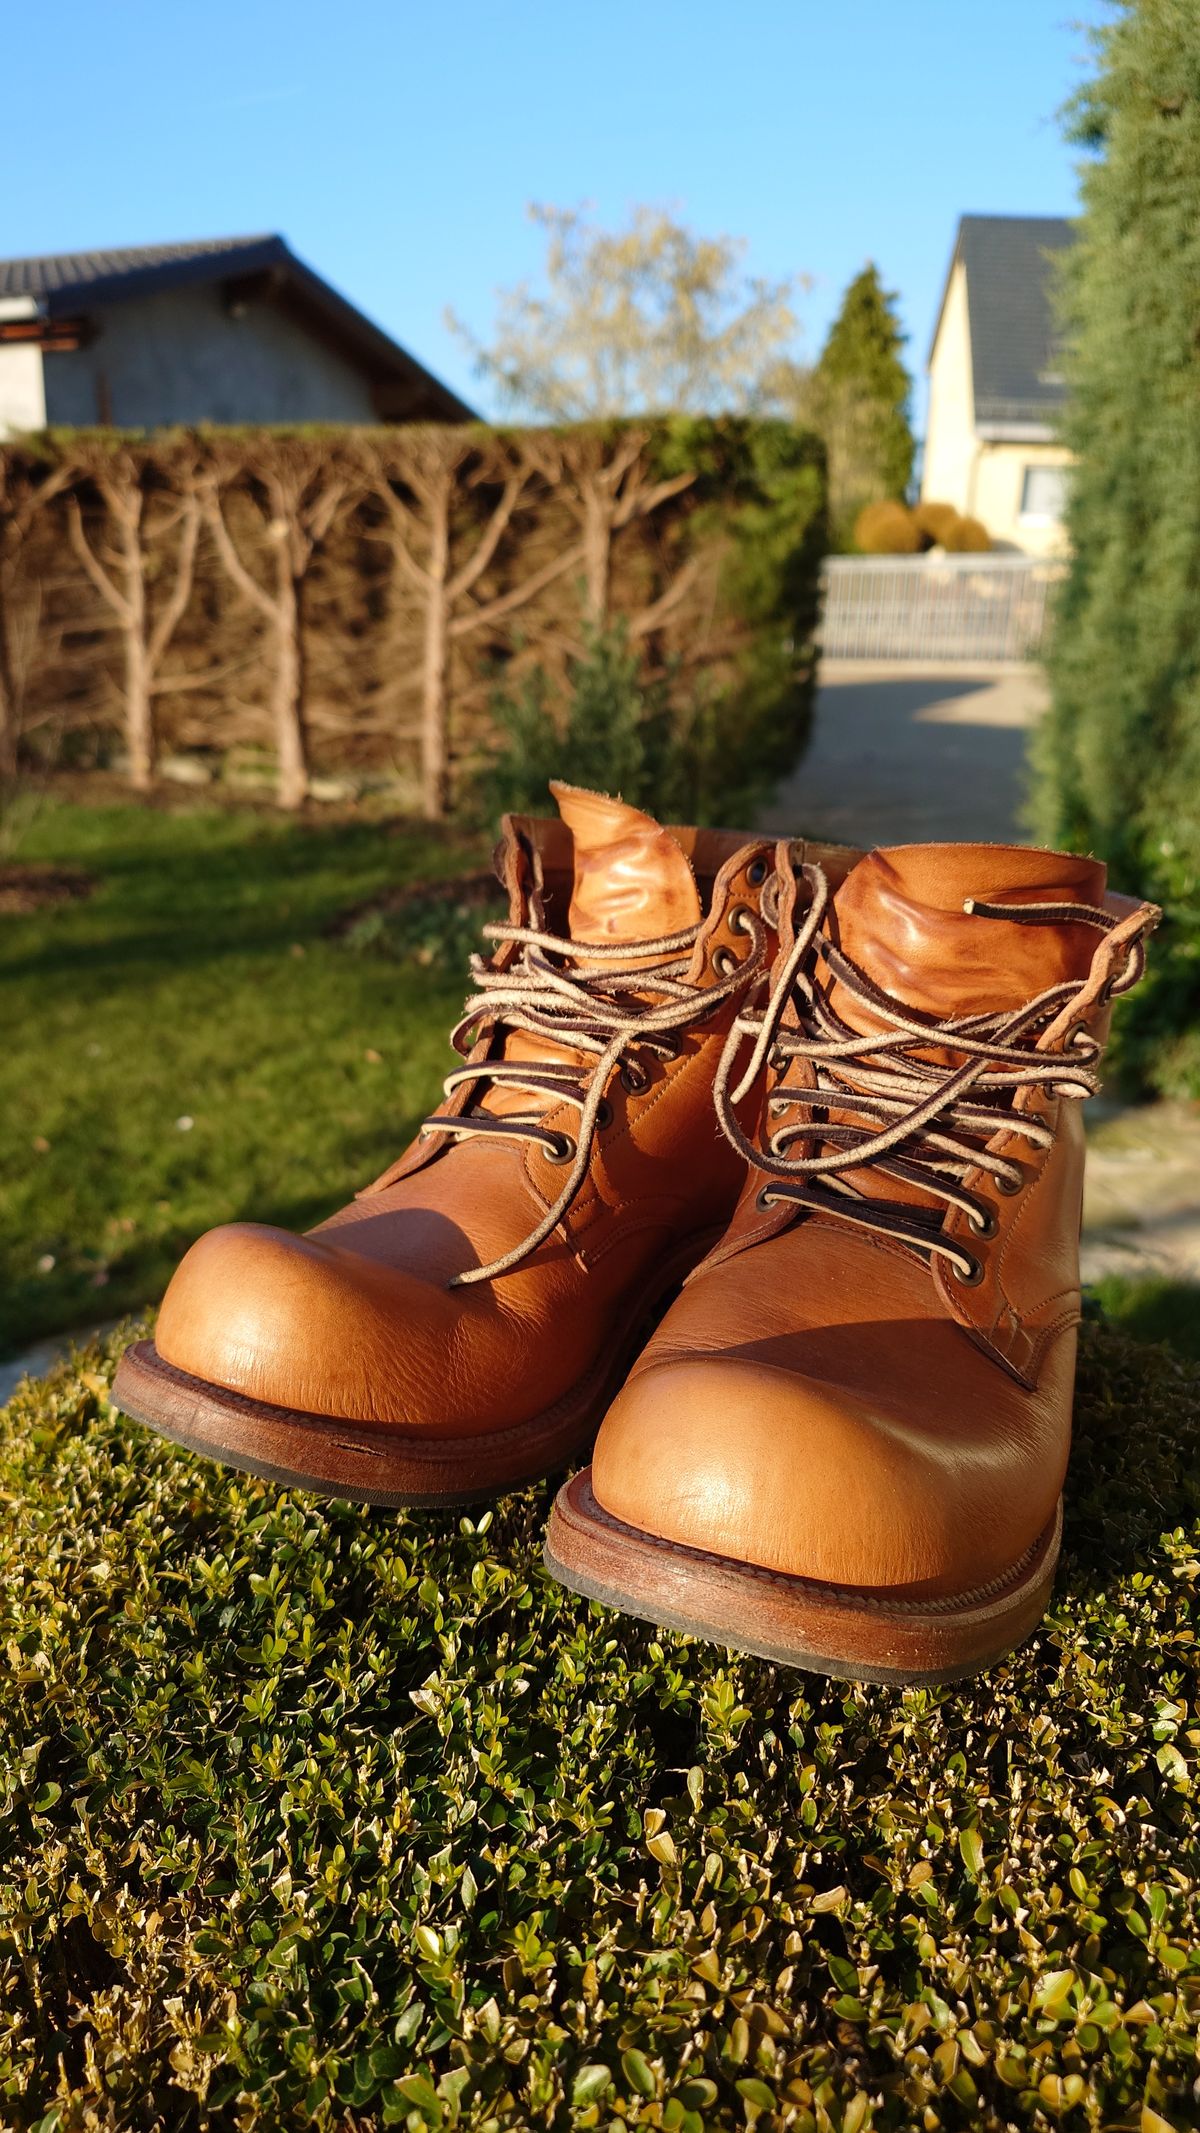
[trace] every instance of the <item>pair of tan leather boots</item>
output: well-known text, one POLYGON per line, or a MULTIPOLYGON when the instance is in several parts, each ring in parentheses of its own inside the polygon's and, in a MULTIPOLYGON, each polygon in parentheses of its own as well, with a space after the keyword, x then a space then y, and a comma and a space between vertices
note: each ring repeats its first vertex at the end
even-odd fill
POLYGON ((860 852, 660 825, 621 801, 556 785, 560 820, 508 819, 497 857, 511 912, 474 974, 443 1107, 382 1177, 307 1237, 247 1223, 214 1230, 190 1250, 168 1290, 154 1341, 129 1350, 115 1383, 116 1404, 187 1446, 284 1483, 381 1504, 433 1505, 481 1499, 554 1471, 595 1438, 592 1463, 560 1489, 545 1544, 551 1572, 590 1598, 787 1664, 876 1681, 946 1679, 987 1664, 1028 1634, 1044 1612, 1058 1552, 1080 1302, 1078 1244, 1083 1158, 1079 1100, 1092 1091, 1113 997, 1137 979, 1155 908, 1107 893, 1102 864, 1053 852, 1004 846, 929 845, 860 852))

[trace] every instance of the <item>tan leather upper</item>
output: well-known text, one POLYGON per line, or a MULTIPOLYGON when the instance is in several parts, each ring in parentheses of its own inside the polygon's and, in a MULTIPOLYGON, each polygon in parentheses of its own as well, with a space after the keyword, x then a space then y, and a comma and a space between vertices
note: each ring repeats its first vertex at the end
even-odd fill
MULTIPOLYGON (((754 948, 741 913, 757 913, 773 847, 731 833, 665 830, 637 810, 603 796, 558 788, 562 822, 508 821, 498 857, 518 925, 541 912, 549 929, 588 942, 631 942, 630 968, 647 967, 644 942, 699 926, 685 969, 695 996, 695 1019, 681 1032, 677 1058, 642 1058, 645 1086, 627 1087, 618 1072, 606 1084, 612 1119, 598 1130, 586 1178, 552 1235, 510 1272, 470 1287, 449 1287, 454 1278, 518 1248, 561 1193, 564 1170, 528 1137, 420 1138, 373 1185, 306 1237, 250 1223, 227 1226, 202 1238, 181 1262, 162 1307, 155 1340, 162 1359, 183 1371, 272 1405, 453 1435, 502 1430, 546 1411, 598 1366, 670 1253, 700 1232, 717 1233, 733 1208, 745 1167, 717 1129, 710 1087, 734 1003, 701 1021, 712 987, 754 948)), ((484 1082, 458 1089, 441 1112, 450 1120, 474 1107, 498 1118, 534 1117, 551 1132, 574 1133, 580 1114, 570 1103, 484 1082)), ((482 1036, 470 1057, 588 1062, 587 1054, 521 1029, 482 1036)))
MULTIPOLYGON (((600 1428, 591 1477, 599 1505, 631 1526, 741 1561, 879 1594, 959 1595, 1004 1576, 1037 1540, 1053 1515, 1068 1456, 1079 1293, 1078 1242, 1084 1152, 1080 1105, 1046 1084, 1016 1090, 1011 1106, 1052 1131, 1048 1150, 1005 1128, 977 1134, 980 1163, 964 1180, 994 1233, 980 1237, 962 1209, 947 1211, 937 1233, 960 1243, 982 1275, 967 1285, 950 1262, 897 1237, 770 1196, 773 1178, 752 1171, 725 1239, 694 1273, 600 1428), (1018 1189, 1002 1193, 988 1158, 1018 1170, 1018 1189)), ((1055 985, 1068 990, 1037 1045, 1063 1057, 1069 1079, 1076 1031, 1107 1034, 1107 992, 1157 913, 1104 893, 1104 870, 1094 861, 1007 847, 923 846, 876 852, 852 870, 832 901, 823 932, 868 984, 932 1021, 1017 1008, 1055 985), (1107 934, 1064 914, 1028 924, 964 910, 967 904, 1104 906, 1114 926, 1107 934)), ((853 1106, 811 1108, 811 1071, 798 1059, 775 1078, 757 1135, 761 1146, 778 1118, 808 1120, 802 1150, 822 1150, 821 1126, 853 1119, 853 1106)), ((928 1194, 867 1164, 841 1171, 842 1185, 906 1209, 931 1208, 928 1194)), ((812 981, 850 1029, 883 1031, 862 995, 814 960, 812 981)), ((918 1054, 951 1070, 962 1061, 951 1045, 917 1043, 918 1054)), ((790 883, 784 893, 784 947, 789 944, 790 883)))

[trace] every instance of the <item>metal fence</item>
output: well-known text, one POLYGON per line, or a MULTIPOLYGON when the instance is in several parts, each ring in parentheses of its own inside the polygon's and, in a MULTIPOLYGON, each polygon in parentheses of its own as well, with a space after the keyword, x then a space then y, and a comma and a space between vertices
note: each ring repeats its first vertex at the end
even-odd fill
POLYGON ((1067 572, 1065 562, 1010 555, 949 555, 933 557, 834 557, 826 562, 823 586, 821 646, 825 658, 1008 661, 1036 656, 1045 641, 1050 596, 1067 572))

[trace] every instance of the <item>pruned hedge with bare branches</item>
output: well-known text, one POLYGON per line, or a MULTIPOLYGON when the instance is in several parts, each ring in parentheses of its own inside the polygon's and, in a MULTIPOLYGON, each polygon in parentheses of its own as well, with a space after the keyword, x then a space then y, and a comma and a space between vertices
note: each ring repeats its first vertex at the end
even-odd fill
POLYGON ((591 628, 621 619, 649 678, 666 675, 681 707, 703 690, 754 699, 756 732, 777 715, 781 763, 796 747, 808 709, 825 502, 824 458, 815 439, 780 423, 676 418, 547 430, 436 426, 163 433, 147 437, 109 431, 61 433, 0 447, 0 773, 66 731, 75 754, 102 760, 119 748, 133 787, 148 789, 162 750, 270 751, 281 806, 301 805, 315 769, 389 770, 407 779, 425 816, 440 817, 489 745, 488 697, 535 664, 559 678, 591 628))

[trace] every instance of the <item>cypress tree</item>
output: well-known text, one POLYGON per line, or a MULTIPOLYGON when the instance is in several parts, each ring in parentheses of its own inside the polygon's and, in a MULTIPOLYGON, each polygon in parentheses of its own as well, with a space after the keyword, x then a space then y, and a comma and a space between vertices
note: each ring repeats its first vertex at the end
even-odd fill
POLYGON ((910 423, 911 380, 901 357, 905 339, 896 309, 897 295, 884 289, 876 266, 870 262, 849 285, 818 360, 813 380, 815 416, 825 435, 830 459, 831 507, 836 533, 843 540, 863 505, 887 498, 904 498, 911 477, 915 444, 910 423))
POLYGON ((1100 71, 1070 110, 1071 135, 1096 155, 1083 176, 1083 211, 1077 243, 1067 255, 1061 291, 1070 397, 1064 435, 1077 457, 1067 516, 1073 559, 1051 648, 1052 707, 1035 744, 1035 822, 1045 840, 1096 852, 1108 860, 1114 885, 1164 903, 1168 921, 1153 948, 1150 985, 1131 1004, 1122 1030, 1125 1060, 1143 1080, 1165 1090, 1200 1092, 1200 21, 1193 0, 1120 0, 1119 18, 1095 35, 1100 71))

